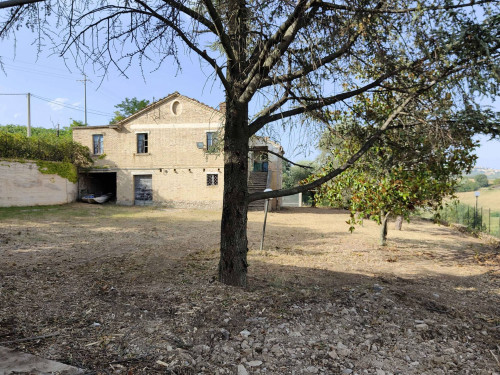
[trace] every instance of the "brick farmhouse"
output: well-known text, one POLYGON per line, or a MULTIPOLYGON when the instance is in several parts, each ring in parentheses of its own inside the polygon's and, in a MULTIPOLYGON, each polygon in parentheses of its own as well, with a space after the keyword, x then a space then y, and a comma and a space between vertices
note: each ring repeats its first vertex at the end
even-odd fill
MULTIPOLYGON (((224 161, 220 145, 216 140, 221 139, 222 123, 224 117, 223 106, 218 110, 175 92, 116 124, 103 126, 76 127, 73 132, 73 140, 89 147, 93 154, 95 164, 90 170, 80 172, 78 191, 80 199, 85 194, 113 193, 117 204, 128 205, 163 204, 174 207, 191 207, 217 209, 222 207, 224 161)), ((252 150, 249 154, 249 190, 281 189, 282 175, 281 159, 268 151, 283 155, 283 150, 280 145, 262 137, 253 137, 250 146, 252 150)), ((279 209, 282 199, 276 199, 271 203, 273 209, 279 209)), ((263 208, 263 201, 252 204, 253 208, 263 208)))

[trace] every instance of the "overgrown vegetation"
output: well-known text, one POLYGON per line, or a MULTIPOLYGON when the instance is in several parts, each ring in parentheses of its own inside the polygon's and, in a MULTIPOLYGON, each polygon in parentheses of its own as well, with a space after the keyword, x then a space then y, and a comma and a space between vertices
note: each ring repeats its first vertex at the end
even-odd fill
MULTIPOLYGON (((0 130, 0 157, 10 159, 32 160, 41 161, 70 163, 76 167, 89 167, 92 163, 90 152, 88 148, 66 138, 56 138, 50 137, 47 133, 40 136, 27 137, 23 134, 0 130)), ((57 168, 65 175, 72 175, 67 166, 62 166, 57 168)))
MULTIPOLYGON (((38 139, 53 140, 58 138, 62 140, 72 140, 72 126, 68 127, 64 127, 58 131, 57 129, 49 128, 35 127, 31 127, 31 136, 38 139)), ((0 132, 4 132, 7 133, 12 134, 27 135, 27 127, 22 125, 17 125, 9 124, 7 125, 0 125, 0 132)))
POLYGON ((461 182, 456 188, 456 192, 466 192, 475 191, 481 188, 489 186, 489 182, 488 177, 484 174, 480 174, 473 176, 473 180, 472 180, 468 178, 464 178, 461 182))
MULTIPOLYGON (((303 181, 310 177, 318 168, 317 163, 314 161, 303 160, 298 162, 299 165, 294 165, 284 160, 282 164, 283 168, 283 188, 291 188, 298 185, 303 181), (311 167, 309 168, 304 168, 303 166, 311 167)), ((311 192, 304 192, 302 196, 302 203, 308 205, 310 204, 314 206, 316 205, 314 198, 314 194, 311 192)))
POLYGON ((445 206, 437 212, 437 218, 449 223, 454 223, 466 226, 468 228, 472 231, 483 232, 490 234, 497 237, 500 237, 500 212, 485 208, 472 206, 455 201, 445 206))
POLYGON ((71 163, 67 162, 60 162, 42 161, 38 160, 36 163, 40 172, 44 174, 56 174, 61 177, 65 178, 71 182, 76 183, 78 180, 78 174, 76 166, 71 163))

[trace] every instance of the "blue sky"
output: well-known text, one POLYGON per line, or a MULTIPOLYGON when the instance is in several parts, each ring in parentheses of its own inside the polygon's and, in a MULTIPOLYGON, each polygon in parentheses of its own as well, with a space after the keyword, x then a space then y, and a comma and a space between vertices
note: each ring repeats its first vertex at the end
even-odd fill
MULTIPOLYGON (((219 84, 213 77, 211 70, 195 56, 181 56, 182 70, 168 60, 156 71, 154 65, 146 65, 142 72, 137 66, 133 66, 127 71, 128 79, 113 71, 103 78, 99 72, 95 72, 92 66, 78 67, 71 58, 64 59, 56 55, 50 55, 50 51, 44 51, 37 57, 36 48, 32 45, 33 35, 22 31, 17 34, 16 49, 12 40, 0 42, 0 55, 4 64, 4 72, 0 72, 0 94, 19 94, 32 93, 31 102, 31 121, 33 126, 51 127, 68 126, 72 119, 84 121, 84 90, 82 69, 88 77, 87 90, 88 125, 106 125, 113 116, 114 106, 126 98, 136 97, 140 99, 156 100, 176 91, 216 108, 224 99, 224 94, 219 84)), ((27 124, 27 95, 0 95, 0 124, 27 124)), ((500 169, 500 141, 487 141, 487 137, 479 137, 482 146, 477 150, 478 158, 477 166, 500 169)), ((286 135, 282 135, 282 139, 278 139, 284 147, 288 157, 295 161, 314 158, 316 153, 311 149, 307 154, 292 150, 301 142, 286 135)), ((498 100, 493 106, 496 110, 500 110, 500 104, 498 100)))

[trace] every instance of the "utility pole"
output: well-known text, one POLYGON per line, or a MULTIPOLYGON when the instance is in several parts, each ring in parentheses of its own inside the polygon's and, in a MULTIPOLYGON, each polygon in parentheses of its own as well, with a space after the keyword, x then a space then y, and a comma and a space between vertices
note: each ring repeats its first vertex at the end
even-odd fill
POLYGON ((87 103, 86 86, 86 82, 90 80, 87 79, 87 76, 84 74, 83 73, 84 78, 83 80, 79 80, 77 81, 84 82, 84 107, 85 117, 84 122, 85 126, 88 126, 87 119, 87 103))
POLYGON ((27 93, 27 102, 28 110, 27 115, 28 113, 27 126, 27 137, 31 137, 31 117, 30 100, 31 94, 29 93, 27 93))

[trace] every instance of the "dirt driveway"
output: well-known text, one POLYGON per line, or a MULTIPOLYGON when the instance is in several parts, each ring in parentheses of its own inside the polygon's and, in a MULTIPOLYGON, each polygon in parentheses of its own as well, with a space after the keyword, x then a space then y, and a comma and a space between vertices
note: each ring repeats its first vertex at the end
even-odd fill
POLYGON ((83 368, 94 374, 378 374, 500 374, 500 261, 499 248, 445 227, 418 220, 404 225, 402 231, 389 230, 388 247, 377 246, 378 227, 370 221, 349 234, 345 212, 319 209, 298 209, 269 214, 264 251, 258 251, 263 214, 253 211, 249 216, 249 289, 242 290, 224 286, 215 281, 217 267, 220 212, 75 204, 61 207, 0 209, 0 344, 83 368))

